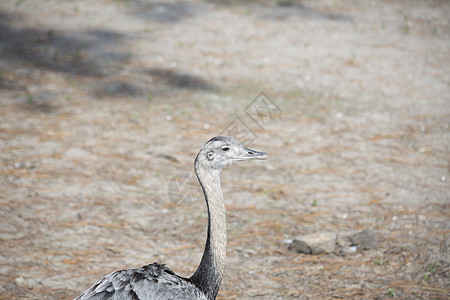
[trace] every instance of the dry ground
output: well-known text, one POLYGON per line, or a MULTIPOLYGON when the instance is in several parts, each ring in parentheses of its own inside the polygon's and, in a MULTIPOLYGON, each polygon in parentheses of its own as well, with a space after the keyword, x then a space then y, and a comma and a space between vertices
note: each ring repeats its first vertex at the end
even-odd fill
POLYGON ((224 172, 222 182, 228 213, 229 249, 227 267, 218 299, 448 299, 450 291, 449 123, 450 119, 450 1, 187 1, 58 1, 4 0, 0 2, 0 299, 72 299, 102 276, 116 269, 136 267, 155 261, 164 262, 176 272, 188 277, 199 262, 205 237, 206 215, 203 200, 189 205, 176 205, 167 196, 167 186, 175 174, 191 172, 196 152, 206 140, 237 124, 241 138, 251 141, 250 146, 271 154, 267 161, 234 165, 224 172), (378 249, 342 256, 335 254, 311 256, 289 252, 286 241, 300 234, 368 228, 378 232, 378 249), (268 114, 261 101, 247 107, 263 89, 276 105, 268 114), (257 108, 261 118, 251 119, 257 108))

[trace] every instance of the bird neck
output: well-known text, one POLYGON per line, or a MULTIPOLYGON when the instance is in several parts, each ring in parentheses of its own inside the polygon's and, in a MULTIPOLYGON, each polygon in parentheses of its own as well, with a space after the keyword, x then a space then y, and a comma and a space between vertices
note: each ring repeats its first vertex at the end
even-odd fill
POLYGON ((199 266, 190 279, 204 292, 208 299, 215 299, 217 295, 224 270, 225 264, 227 236, 226 231, 226 221, 225 208, 220 183, 220 174, 221 170, 213 170, 204 168, 196 163, 196 174, 203 190, 208 211, 208 223, 207 238, 204 252, 199 266))

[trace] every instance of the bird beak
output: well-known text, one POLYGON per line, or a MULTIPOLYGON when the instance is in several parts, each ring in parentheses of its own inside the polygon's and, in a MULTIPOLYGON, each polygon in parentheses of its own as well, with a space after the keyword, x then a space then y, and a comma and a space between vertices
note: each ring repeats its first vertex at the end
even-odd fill
POLYGON ((239 161, 246 160, 258 159, 259 160, 264 160, 268 158, 268 154, 263 152, 261 152, 246 148, 243 147, 239 154, 235 157, 234 158, 234 159, 239 161))

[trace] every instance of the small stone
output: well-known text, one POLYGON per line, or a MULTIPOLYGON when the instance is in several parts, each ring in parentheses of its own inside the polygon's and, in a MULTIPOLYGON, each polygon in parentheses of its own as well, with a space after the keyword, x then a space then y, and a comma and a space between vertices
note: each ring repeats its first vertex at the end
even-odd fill
POLYGON ((336 243, 338 247, 343 248, 347 248, 353 245, 352 236, 353 235, 357 232, 354 231, 343 231, 345 232, 340 232, 337 234, 336 243))
POLYGON ((289 247, 289 250, 294 251, 298 253, 313 254, 319 254, 325 252, 330 253, 334 251, 336 242, 336 234, 328 232, 321 232, 312 234, 299 237, 293 240, 289 247))
POLYGON ((355 234, 351 237, 353 242, 353 245, 358 247, 358 249, 366 250, 375 249, 377 248, 377 237, 375 232, 369 229, 368 229, 361 232, 355 234))
POLYGON ((368 250, 377 248, 377 240, 376 233, 369 229, 360 232, 352 231, 345 231, 337 233, 336 244, 337 248, 336 252, 339 254, 346 254, 353 253, 359 250, 368 250))
POLYGON ((19 285, 23 285, 25 281, 23 277, 20 276, 15 278, 15 282, 19 285))
POLYGON ((347 254, 356 252, 359 248, 354 245, 352 238, 353 235, 357 233, 356 231, 342 231, 344 232, 340 232, 337 234, 336 243, 337 248, 336 249, 336 253, 339 254, 345 255, 347 254))
POLYGON ((294 239, 289 246, 288 249, 297 253, 302 253, 311 254, 311 249, 309 245, 304 241, 301 239, 294 239))
POLYGON ((358 250, 357 246, 353 246, 349 247, 348 251, 351 253, 353 253, 357 251, 358 250))

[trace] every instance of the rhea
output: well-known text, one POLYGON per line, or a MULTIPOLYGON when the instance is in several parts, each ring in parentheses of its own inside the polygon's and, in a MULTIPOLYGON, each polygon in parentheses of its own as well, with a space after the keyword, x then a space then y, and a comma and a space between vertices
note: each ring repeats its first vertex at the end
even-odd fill
POLYGON ((221 171, 227 166, 236 161, 259 159, 265 159, 269 156, 265 153, 256 151, 246 148, 233 137, 218 136, 211 139, 202 147, 195 159, 195 172, 202 188, 208 212, 208 223, 206 243, 200 264, 192 276, 188 278, 181 277, 164 265, 156 262, 139 268, 116 271, 104 277, 79 296, 76 300, 134 299, 139 300, 179 300, 194 299, 211 300, 216 298, 224 272, 227 240, 225 207, 220 182, 221 171))

